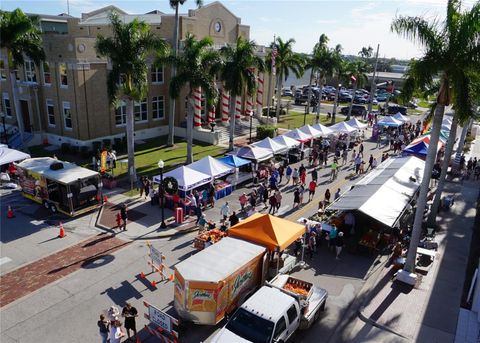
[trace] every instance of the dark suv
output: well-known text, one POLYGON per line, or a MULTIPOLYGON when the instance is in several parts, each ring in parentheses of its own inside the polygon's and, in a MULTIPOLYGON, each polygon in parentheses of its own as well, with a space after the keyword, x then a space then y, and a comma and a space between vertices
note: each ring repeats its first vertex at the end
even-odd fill
MULTIPOLYGON (((367 112, 366 108, 362 105, 353 105, 351 114, 354 116, 365 116, 367 112)), ((340 111, 340 113, 344 115, 348 115, 349 107, 342 107, 340 111)))
POLYGON ((391 105, 393 106, 388 106, 387 111, 387 115, 394 115, 399 112, 403 115, 407 115, 407 108, 403 106, 395 105, 391 105))

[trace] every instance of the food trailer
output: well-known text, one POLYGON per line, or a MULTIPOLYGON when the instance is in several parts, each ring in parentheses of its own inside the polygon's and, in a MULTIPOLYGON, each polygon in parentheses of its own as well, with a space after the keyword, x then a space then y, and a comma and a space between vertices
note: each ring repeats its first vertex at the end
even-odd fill
POLYGON ((85 168, 80 167, 72 163, 61 161, 48 157, 28 159, 16 165, 17 173, 23 196, 41 204, 54 213, 60 212, 72 217, 85 213, 100 207, 102 204, 102 185, 99 173, 85 168))

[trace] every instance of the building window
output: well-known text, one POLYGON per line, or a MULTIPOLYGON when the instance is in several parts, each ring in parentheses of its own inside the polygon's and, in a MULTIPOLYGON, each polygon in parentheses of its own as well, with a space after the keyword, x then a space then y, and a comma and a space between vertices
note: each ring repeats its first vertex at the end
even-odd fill
POLYGON ((69 102, 63 102, 63 109, 64 123, 65 129, 70 130, 72 129, 72 117, 71 113, 70 104, 69 102))
POLYGON ((9 97, 9 94, 6 92, 4 92, 2 97, 3 99, 3 107, 6 117, 12 117, 12 112, 11 105, 9 97))
POLYGON ((134 114, 135 122, 140 122, 147 121, 147 100, 146 98, 139 102, 135 101, 134 106, 134 114))
POLYGON ((158 68, 153 65, 151 67, 151 80, 152 84, 160 84, 164 82, 163 76, 164 70, 163 72, 163 67, 159 68, 158 68))
POLYGON ((115 110, 115 122, 116 126, 124 126, 126 123, 126 105, 125 101, 121 101, 119 107, 118 106, 115 110))
POLYGON ((43 62, 43 75, 44 85, 46 86, 50 86, 51 84, 51 73, 50 66, 49 62, 43 62))
POLYGON ((25 81, 28 82, 37 82, 34 62, 30 60, 26 60, 24 63, 25 73, 25 81))
POLYGON ((2 59, 0 59, 0 79, 1 81, 5 81, 7 77, 6 76, 5 61, 2 59))
MULTIPOLYGON (((49 99, 46 99, 46 105, 47 115, 48 125, 52 127, 55 127, 55 119, 54 108, 54 104, 53 100, 49 99)), ((65 108, 64 106, 64 110, 65 112, 65 108)))
POLYGON ((67 67, 66 63, 60 63, 59 66, 60 79, 60 83, 61 87, 68 87, 67 67))
POLYGON ((157 97, 153 97, 152 100, 152 117, 154 120, 159 119, 163 119, 164 117, 164 96, 159 96, 157 97))

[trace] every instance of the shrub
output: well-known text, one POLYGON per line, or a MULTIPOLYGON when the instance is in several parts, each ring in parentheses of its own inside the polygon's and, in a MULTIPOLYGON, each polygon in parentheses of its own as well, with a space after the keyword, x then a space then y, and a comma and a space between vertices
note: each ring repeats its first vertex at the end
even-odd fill
MULTIPOLYGON (((262 114, 263 116, 267 116, 267 112, 269 108, 270 109, 269 113, 270 117, 275 117, 276 115, 276 108, 274 107, 266 108, 266 107, 262 109, 262 114)), ((281 109, 280 111, 280 115, 286 115, 286 113, 287 113, 285 109, 281 109)))
POLYGON ((261 140, 267 137, 274 138, 276 134, 276 128, 273 126, 264 125, 261 125, 257 126, 257 134, 256 136, 258 140, 261 140))
POLYGON ((68 143, 62 143, 61 146, 61 153, 64 154, 68 154, 70 150, 70 144, 68 143))

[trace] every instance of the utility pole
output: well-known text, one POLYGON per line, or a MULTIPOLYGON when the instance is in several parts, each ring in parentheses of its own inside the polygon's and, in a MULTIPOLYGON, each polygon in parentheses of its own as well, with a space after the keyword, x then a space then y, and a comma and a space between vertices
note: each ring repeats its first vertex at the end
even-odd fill
POLYGON ((370 86, 371 87, 370 92, 370 101, 368 105, 368 113, 372 113, 373 99, 375 92, 376 85, 375 80, 377 70, 379 51, 379 44, 377 44, 377 49, 376 53, 374 69, 372 78, 370 86))
POLYGON ((274 51, 273 50, 275 47, 276 41, 276 37, 274 34, 274 37, 273 41, 274 47, 272 47, 272 60, 271 71, 269 77, 269 82, 267 92, 267 125, 269 125, 270 115, 270 110, 271 98, 270 93, 272 88, 273 78, 276 74, 275 65, 275 56, 273 56, 274 51))

